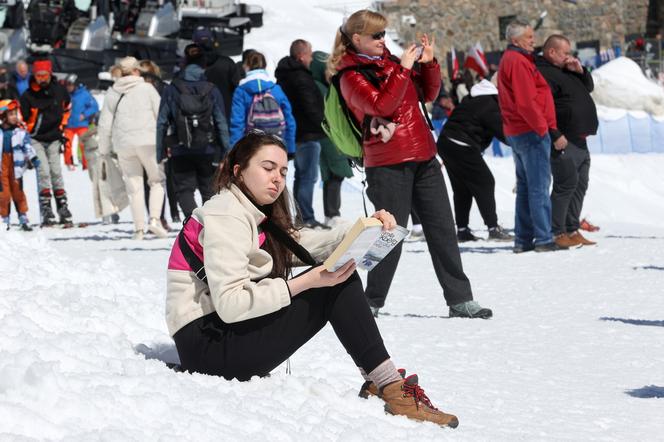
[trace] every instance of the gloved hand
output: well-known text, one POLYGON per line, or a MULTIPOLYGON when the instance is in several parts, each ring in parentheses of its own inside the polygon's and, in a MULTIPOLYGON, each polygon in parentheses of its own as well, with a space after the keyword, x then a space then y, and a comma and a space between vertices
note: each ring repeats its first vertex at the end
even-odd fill
POLYGON ((68 138, 67 139, 64 135, 60 137, 60 150, 59 148, 60 153, 64 153, 66 149, 70 142, 68 138))

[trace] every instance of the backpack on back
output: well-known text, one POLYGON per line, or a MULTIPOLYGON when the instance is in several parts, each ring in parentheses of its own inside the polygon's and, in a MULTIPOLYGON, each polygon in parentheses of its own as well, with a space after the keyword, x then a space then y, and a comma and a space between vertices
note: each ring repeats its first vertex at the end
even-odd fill
POLYGON ((260 130, 268 134, 283 137, 286 125, 284 114, 279 104, 268 88, 267 90, 259 92, 253 95, 252 102, 250 106, 247 118, 245 134, 252 130, 260 130))
POLYGON ((179 92, 179 96, 176 101, 175 131, 177 138, 179 144, 189 149, 204 149, 209 145, 218 144, 214 125, 213 112, 214 103, 211 94, 215 86, 211 83, 207 82, 201 87, 193 88, 187 85, 184 81, 177 79, 171 82, 179 92))
POLYGON ((324 101, 324 119, 321 125, 326 134, 340 152, 358 164, 362 163, 363 152, 362 148, 365 135, 371 116, 367 115, 363 122, 358 122, 348 107, 340 89, 340 80, 343 73, 349 70, 355 70, 360 73, 378 89, 379 81, 373 69, 369 68, 351 67, 340 71, 331 78, 330 87, 324 101))

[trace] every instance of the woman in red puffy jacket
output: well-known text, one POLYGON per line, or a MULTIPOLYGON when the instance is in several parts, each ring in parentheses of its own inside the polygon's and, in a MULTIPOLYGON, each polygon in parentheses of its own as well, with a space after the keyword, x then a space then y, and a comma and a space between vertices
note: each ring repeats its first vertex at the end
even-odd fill
MULTIPOLYGON (((363 143, 364 161, 368 185, 367 194, 375 207, 383 207, 394 215, 399 225, 406 227, 411 208, 419 215, 435 271, 450 309, 450 316, 490 318, 493 313, 473 300, 470 283, 463 270, 449 201, 440 164, 436 157, 436 145, 422 108, 421 101, 431 101, 437 97, 441 82, 440 66, 434 57, 434 41, 425 36, 421 38, 421 45, 412 44, 404 50, 401 59, 392 56, 386 47, 384 38, 387 21, 382 15, 368 10, 354 12, 337 32, 334 49, 328 63, 329 75, 340 73, 341 93, 357 121, 362 122, 365 135, 363 143)), ((366 294, 375 316, 383 306, 401 254, 399 246, 368 275, 366 294)))

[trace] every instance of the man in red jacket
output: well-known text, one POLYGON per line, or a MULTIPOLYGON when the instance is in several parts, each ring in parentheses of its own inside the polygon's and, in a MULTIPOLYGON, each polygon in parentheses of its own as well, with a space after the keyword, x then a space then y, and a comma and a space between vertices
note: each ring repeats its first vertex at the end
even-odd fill
POLYGON ((551 201, 549 197, 549 191, 551 180, 550 151, 552 141, 555 149, 562 150, 566 147, 567 141, 557 128, 555 109, 550 87, 534 65, 534 31, 527 23, 515 21, 507 25, 506 38, 510 42, 501 60, 498 73, 499 102, 501 109, 504 133, 513 151, 517 180, 517 192, 515 214, 515 242, 513 252, 518 253, 534 250, 540 252, 567 249, 553 241, 551 222, 551 201))

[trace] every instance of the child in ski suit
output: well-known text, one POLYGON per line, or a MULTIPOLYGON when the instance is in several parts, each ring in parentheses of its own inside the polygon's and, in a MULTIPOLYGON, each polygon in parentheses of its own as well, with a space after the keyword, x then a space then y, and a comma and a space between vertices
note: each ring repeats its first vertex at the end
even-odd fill
POLYGON ((10 222, 9 218, 10 202, 13 200, 19 214, 19 223, 23 231, 32 231, 27 216, 28 207, 27 200, 22 188, 22 176, 25 170, 39 166, 39 160, 30 142, 30 136, 22 126, 18 111, 19 106, 16 100, 1 100, 0 105, 0 113, 2 141, 2 154, 0 158, 0 214, 9 231, 10 222))

